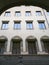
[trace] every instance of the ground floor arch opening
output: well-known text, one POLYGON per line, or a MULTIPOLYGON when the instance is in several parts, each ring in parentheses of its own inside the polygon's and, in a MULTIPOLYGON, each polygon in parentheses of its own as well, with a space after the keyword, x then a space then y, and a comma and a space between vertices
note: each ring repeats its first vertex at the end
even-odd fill
POLYGON ((37 44, 36 45, 37 41, 35 37, 33 36, 28 36, 26 40, 27 44, 28 48, 27 46, 28 52, 30 54, 37 54, 37 46, 36 48, 37 44))
POLYGON ((21 45, 22 41, 21 37, 17 36, 13 37, 11 41, 12 43, 12 54, 21 54, 21 45))
POLYGON ((7 38, 4 36, 0 36, 0 54, 4 54, 4 53, 6 50, 7 42, 7 38))
POLYGON ((46 52, 47 53, 49 53, 49 37, 47 36, 42 36, 41 39, 42 50, 46 52))

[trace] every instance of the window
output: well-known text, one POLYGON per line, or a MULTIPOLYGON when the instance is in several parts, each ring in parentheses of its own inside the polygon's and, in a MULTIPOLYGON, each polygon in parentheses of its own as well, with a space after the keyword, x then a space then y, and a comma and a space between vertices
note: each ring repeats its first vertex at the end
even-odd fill
POLYGON ((26 11, 25 14, 25 16, 30 16, 31 15, 31 11, 26 11))
POLYGON ((10 16, 10 11, 6 11, 8 12, 5 12, 5 16, 10 16))
POLYGON ((33 39, 30 41, 29 39, 28 44, 28 50, 29 54, 37 54, 36 43, 36 41, 33 41, 33 39))
POLYGON ((21 52, 20 47, 20 43, 22 43, 18 40, 20 39, 14 39, 17 41, 13 41, 12 53, 13 54, 20 54, 21 52))
POLYGON ((26 24, 27 29, 33 29, 33 23, 31 21, 27 21, 26 24))
POLYGON ((14 29, 20 29, 21 27, 21 25, 19 21, 17 22, 18 21, 14 22, 14 29))
POLYGON ((43 40, 44 49, 42 50, 44 51, 48 53, 49 53, 49 39, 47 40, 43 40))
POLYGON ((41 11, 36 11, 36 15, 39 16, 43 15, 42 14, 41 11))
POLYGON ((47 12, 48 17, 49 16, 49 12, 47 12))
POLYGON ((3 23, 2 21, 2 29, 8 29, 8 21, 4 21, 3 23))
POLYGON ((5 42, 1 41, 0 44, 0 54, 4 52, 4 48, 5 42))
POLYGON ((43 22, 38 22, 40 30, 41 29, 45 29, 46 27, 45 28, 45 23, 43 22))
POLYGON ((21 12, 20 11, 16 11, 15 14, 15 16, 19 16, 17 17, 21 16, 21 12))

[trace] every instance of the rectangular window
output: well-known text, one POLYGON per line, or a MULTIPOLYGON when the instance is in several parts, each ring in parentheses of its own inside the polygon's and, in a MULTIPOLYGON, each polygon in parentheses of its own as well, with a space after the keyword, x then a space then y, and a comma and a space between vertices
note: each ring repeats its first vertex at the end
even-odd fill
POLYGON ((21 12, 20 11, 16 11, 15 14, 15 16, 19 16, 17 17, 21 16, 21 12))
POLYGON ((33 29, 33 22, 29 21, 27 21, 26 24, 27 29, 33 29))
POLYGON ((30 16, 31 15, 31 11, 26 11, 25 14, 25 16, 30 16))
POLYGON ((6 29, 4 30, 8 29, 8 21, 4 21, 3 23, 2 21, 2 29, 6 29))
POLYGON ((10 16, 10 11, 6 11, 8 12, 5 12, 5 16, 10 16))
POLYGON ((48 17, 49 16, 49 12, 47 12, 48 17))
POLYGON ((14 22, 14 29, 21 29, 21 23, 19 21, 17 22, 18 21, 14 22))
POLYGON ((44 38, 46 39, 42 39, 41 43, 42 41, 42 50, 46 52, 47 53, 49 53, 49 38, 44 38))
POLYGON ((43 15, 42 14, 42 12, 40 11, 36 11, 36 15, 39 16, 43 15))
POLYGON ((3 54, 5 50, 4 51, 5 47, 4 49, 5 45, 5 41, 1 40, 0 43, 0 54, 3 54))
POLYGON ((44 22, 38 22, 40 30, 41 29, 45 29, 46 27, 44 22))

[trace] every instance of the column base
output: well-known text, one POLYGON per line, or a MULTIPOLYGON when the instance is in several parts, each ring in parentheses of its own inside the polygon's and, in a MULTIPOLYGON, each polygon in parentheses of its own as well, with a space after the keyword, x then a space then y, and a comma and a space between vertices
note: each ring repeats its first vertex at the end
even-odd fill
POLYGON ((36 53, 40 55, 40 54, 43 55, 49 54, 44 51, 43 52, 41 51, 36 53))
POLYGON ((13 53, 12 52, 4 52, 5 55, 9 55, 13 53))
POLYGON ((29 53, 27 52, 21 52, 21 54, 26 55, 29 53))

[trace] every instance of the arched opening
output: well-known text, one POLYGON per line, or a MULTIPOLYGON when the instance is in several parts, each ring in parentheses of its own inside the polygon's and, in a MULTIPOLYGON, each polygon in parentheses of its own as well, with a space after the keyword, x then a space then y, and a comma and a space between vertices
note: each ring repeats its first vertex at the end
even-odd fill
POLYGON ((7 42, 7 38, 4 36, 0 36, 0 54, 3 54, 6 50, 7 42))
POLYGON ((47 36, 42 36, 41 39, 42 50, 46 52, 47 53, 49 53, 49 37, 47 36))
POLYGON ((28 36, 26 40, 28 48, 28 53, 31 54, 37 54, 37 47, 36 49, 37 45, 37 41, 35 37, 33 36, 28 36))
POLYGON ((13 37, 11 41, 12 43, 12 54, 21 54, 21 49, 22 39, 18 36, 14 36, 16 37, 13 37))
POLYGON ((43 1, 44 0, 39 1, 41 0, 36 1, 38 0, 7 0, 9 1, 5 0, 4 1, 2 0, 1 0, 0 5, 1 3, 0 8, 0 14, 4 12, 6 10, 12 7, 16 6, 27 5, 27 6, 30 5, 28 6, 32 5, 41 7, 49 11, 49 2, 45 0, 43 1), (35 2, 36 2, 36 3, 35 4, 35 2), (3 3, 4 3, 4 4, 3 5, 3 3), (45 4, 46 4, 46 5, 45 6, 45 4))

